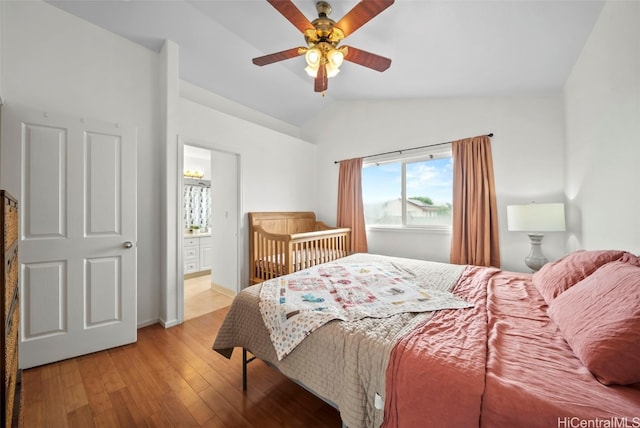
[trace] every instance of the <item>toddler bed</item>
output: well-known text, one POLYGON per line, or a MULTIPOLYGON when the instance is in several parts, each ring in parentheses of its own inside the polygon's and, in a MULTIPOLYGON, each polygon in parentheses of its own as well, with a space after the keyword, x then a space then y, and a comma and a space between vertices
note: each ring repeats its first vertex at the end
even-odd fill
POLYGON ((317 220, 314 212, 248 212, 250 232, 250 282, 254 284, 344 257, 348 255, 350 250, 350 228, 333 228, 317 220))
MULTIPOLYGON (((622 251, 577 251, 531 275, 475 266, 454 267, 446 264, 358 253, 324 265, 246 288, 235 299, 213 344, 213 349, 229 358, 235 347, 243 348, 338 408, 344 425, 350 428, 419 426, 480 427, 640 426, 640 258, 622 251), (389 317, 327 322, 310 333, 295 347, 283 352, 262 312, 265 304, 260 292, 274 284, 305 284, 304 292, 317 297, 322 286, 313 288, 309 279, 317 276, 332 282, 345 282, 345 276, 330 273, 361 264, 383 267, 396 275, 430 294, 448 288, 456 297, 468 302, 469 306, 435 311, 398 313, 389 317)), ((295 312, 287 312, 282 319, 299 316, 295 312)))

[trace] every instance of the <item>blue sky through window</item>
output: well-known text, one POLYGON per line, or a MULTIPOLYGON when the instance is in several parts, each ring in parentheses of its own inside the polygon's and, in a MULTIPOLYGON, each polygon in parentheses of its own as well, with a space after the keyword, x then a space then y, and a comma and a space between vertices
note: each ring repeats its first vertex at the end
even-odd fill
MULTIPOLYGON (((446 157, 437 159, 408 163, 406 172, 407 176, 407 197, 423 196, 431 198, 436 205, 452 204, 452 158, 446 157)), ((383 164, 366 166, 362 173, 363 199, 365 203, 380 203, 401 197, 401 162, 383 164)))

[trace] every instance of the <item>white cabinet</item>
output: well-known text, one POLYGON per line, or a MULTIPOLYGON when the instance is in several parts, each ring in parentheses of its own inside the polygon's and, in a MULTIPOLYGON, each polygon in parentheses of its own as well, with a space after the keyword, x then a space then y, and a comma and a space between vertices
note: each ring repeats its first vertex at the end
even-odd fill
POLYGON ((188 274, 207 270, 211 269, 212 245, 212 239, 209 235, 202 237, 185 237, 183 247, 184 252, 183 257, 184 268, 183 269, 185 275, 188 274))
POLYGON ((211 268, 213 251, 212 250, 212 237, 200 237, 199 254, 199 270, 210 270, 211 268))

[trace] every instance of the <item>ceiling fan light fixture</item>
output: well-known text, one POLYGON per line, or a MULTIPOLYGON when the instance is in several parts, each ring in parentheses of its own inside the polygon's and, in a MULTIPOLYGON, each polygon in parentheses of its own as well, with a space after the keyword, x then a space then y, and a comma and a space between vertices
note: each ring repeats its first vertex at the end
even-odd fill
POLYGON ((316 48, 311 48, 306 51, 305 55, 305 59, 309 67, 315 68, 317 71, 317 69, 320 64, 322 56, 320 49, 316 48))
POLYGON ((317 76, 319 66, 318 65, 314 66, 308 65, 305 69, 305 70, 310 77, 316 78, 317 76))
POLYGON ((329 66, 329 64, 333 67, 337 69, 341 66, 344 60, 344 56, 345 56, 342 50, 335 49, 331 49, 327 54, 327 61, 329 66))
POLYGON ((334 66, 331 62, 327 62, 326 66, 327 78, 331 78, 336 76, 340 71, 339 68, 334 66))

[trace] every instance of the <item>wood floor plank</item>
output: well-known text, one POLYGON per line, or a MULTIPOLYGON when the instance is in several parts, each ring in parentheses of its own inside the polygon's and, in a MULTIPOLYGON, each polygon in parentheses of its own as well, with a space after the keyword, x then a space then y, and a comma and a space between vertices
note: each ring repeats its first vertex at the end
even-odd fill
POLYGON ((194 391, 199 392, 205 389, 208 385, 207 381, 199 374, 199 370, 210 368, 209 365, 200 359, 185 346, 184 342, 180 341, 180 346, 175 346, 177 342, 164 332, 157 331, 153 332, 154 342, 159 348, 159 352, 170 349, 172 352, 165 352, 166 359, 171 365, 185 380, 194 391), (160 348, 161 343, 167 346, 165 348, 160 348))
POLYGON ((137 425, 142 422, 139 419, 136 423, 136 416, 134 416, 136 409, 135 405, 130 407, 125 394, 123 394, 124 388, 110 392, 109 393, 109 397, 112 404, 113 413, 115 416, 119 426, 126 427, 132 427, 137 425))
POLYGON ((300 427, 337 428, 341 425, 338 411, 303 389, 260 361, 249 364, 249 391, 241 391, 241 353, 238 349, 230 360, 211 350, 212 343, 228 309, 224 309, 186 321, 183 325, 166 329, 157 324, 138 330, 138 342, 101 352, 39 367, 23 370, 23 420, 21 426, 25 428, 52 427, 205 427, 215 428, 238 427, 253 428, 300 427))
POLYGON ((138 343, 136 347, 131 348, 130 352, 127 353, 127 360, 139 374, 139 380, 145 384, 153 397, 159 397, 170 390, 169 386, 162 380, 159 374, 155 369, 156 365, 153 364, 155 360, 155 356, 148 353, 148 349, 144 343, 138 343))
POLYGON ((70 384, 64 387, 64 396, 65 408, 67 413, 72 412, 77 409, 88 405, 89 402, 84 384, 82 382, 70 384))
POLYGON ((64 389, 60 375, 59 367, 48 367, 43 371, 42 380, 42 412, 44 419, 45 426, 63 426, 67 424, 66 413, 64 402, 64 389), (57 401, 61 405, 55 405, 57 401))
POLYGON ((111 392, 119 390, 126 386, 119 373, 115 367, 109 353, 107 352, 103 352, 94 354, 94 364, 96 364, 102 380, 104 387, 107 392, 111 392))
POLYGON ((94 426, 97 428, 112 428, 121 426, 118 421, 117 416, 115 413, 113 408, 104 411, 99 414, 94 416, 94 426))
POLYGON ((215 413, 205 401, 200 399, 191 404, 187 408, 190 413, 200 426, 207 424, 210 420, 215 419, 219 419, 215 413))
POLYGON ((146 426, 146 422, 144 417, 144 413, 139 405, 138 401, 134 399, 128 386, 124 388, 110 393, 112 403, 119 408, 126 408, 127 412, 129 416, 124 415, 118 420, 131 418, 131 422, 128 426, 146 426))
MULTIPOLYGON (((88 428, 95 427, 94 420, 91 410, 88 404, 68 412, 67 416, 68 426, 75 428, 88 428)), ((28 425, 25 423, 26 426, 30 426, 28 425)))
POLYGON ((142 376, 129 361, 130 348, 134 345, 129 345, 125 348, 119 348, 109 351, 115 366, 127 383, 126 393, 130 396, 129 402, 134 402, 140 414, 151 419, 151 415, 159 414, 162 412, 159 404, 156 399, 157 391, 153 391, 144 381, 142 376))
POLYGON ((191 414, 178 397, 171 391, 162 396, 160 400, 160 404, 163 409, 167 422, 172 426, 196 427, 199 425, 195 418, 191 414))
POLYGON ((83 381, 76 360, 66 360, 59 364, 60 375, 64 390, 64 400, 67 413, 71 413, 77 409, 87 406, 89 403, 83 381))
POLYGON ((98 415, 111 409, 112 405, 107 391, 105 388, 99 369, 95 362, 95 355, 90 355, 88 356, 81 357, 77 360, 78 364, 78 369, 80 373, 86 393, 91 411, 93 415, 98 415))
POLYGON ((212 387, 210 387, 200 393, 200 395, 203 399, 216 414, 225 425, 226 426, 231 426, 233 424, 238 427, 250 427, 252 426, 246 418, 225 400, 225 398, 221 395, 212 387))

